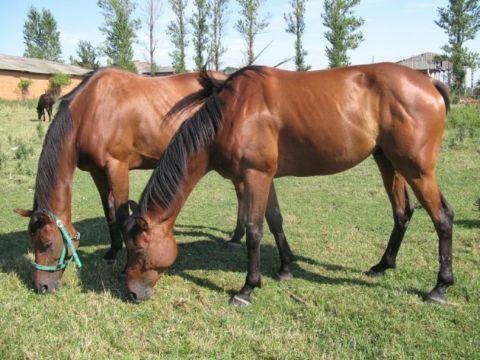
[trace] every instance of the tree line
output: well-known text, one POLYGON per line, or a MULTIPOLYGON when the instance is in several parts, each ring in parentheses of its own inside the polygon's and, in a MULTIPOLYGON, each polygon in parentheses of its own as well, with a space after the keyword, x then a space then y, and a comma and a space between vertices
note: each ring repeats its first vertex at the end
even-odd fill
MULTIPOLYGON (((137 38, 137 33, 142 27, 148 31, 149 43, 144 45, 149 54, 152 76, 157 71, 154 59, 159 41, 157 27, 157 23, 161 16, 161 5, 168 2, 164 0, 143 0, 143 19, 133 18, 137 3, 133 0, 98 0, 97 3, 104 20, 99 29, 104 37, 103 43, 96 47, 86 40, 80 41, 76 52, 76 58, 70 57, 70 62, 88 68, 98 68, 100 55, 106 56, 108 65, 135 71, 133 60, 133 45, 137 38)), ((166 29, 166 33, 174 46, 174 50, 169 54, 173 68, 178 73, 186 71, 186 50, 191 40, 194 51, 195 70, 200 70, 208 60, 216 70, 220 70, 226 49, 223 41, 226 29, 229 0, 193 0, 193 13, 187 14, 188 0, 168 0, 174 17, 166 29)), ((452 90, 460 94, 465 90, 466 68, 476 69, 480 64, 480 54, 469 51, 464 42, 474 39, 480 28, 480 0, 448 0, 448 6, 437 8, 438 18, 435 22, 448 36, 448 43, 443 48, 443 59, 448 60, 452 63, 452 90)), ((355 15, 354 8, 359 5, 361 0, 323 0, 322 24, 327 28, 324 34, 327 44, 325 52, 330 68, 350 65, 348 52, 357 48, 364 38, 361 28, 365 20, 355 15)), ((24 56, 62 62, 59 35, 56 22, 52 14, 47 8, 40 12, 35 7, 31 7, 28 12, 23 31, 25 46, 24 56)), ((245 64, 251 64, 256 59, 255 46, 256 37, 269 26, 269 15, 261 12, 266 0, 235 0, 239 6, 238 20, 234 24, 234 28, 245 42, 245 64)), ((306 59, 308 53, 304 48, 302 39, 306 28, 305 15, 308 8, 308 0, 289 0, 290 11, 283 14, 285 22, 285 31, 294 36, 295 62, 297 71, 306 71, 310 69, 306 59)))

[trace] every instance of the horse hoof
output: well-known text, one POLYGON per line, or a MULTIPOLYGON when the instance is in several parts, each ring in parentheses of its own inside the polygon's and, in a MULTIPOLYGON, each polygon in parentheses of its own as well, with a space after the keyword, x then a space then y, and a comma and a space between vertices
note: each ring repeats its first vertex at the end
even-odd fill
POLYGON ((229 241, 227 244, 229 250, 235 252, 240 250, 242 246, 241 243, 229 241))
POLYGON ((446 304, 447 302, 445 295, 436 291, 437 290, 433 290, 428 294, 426 295, 424 300, 426 303, 442 305, 446 304))
POLYGON ((251 301, 249 296, 247 295, 237 294, 233 296, 232 297, 229 302, 231 306, 232 305, 238 307, 244 307, 249 306, 251 305, 251 301))
POLYGON ((288 271, 284 271, 284 272, 279 271, 278 273, 277 271, 275 278, 279 281, 285 281, 293 279, 293 275, 292 273, 288 271))
POLYGON ((116 260, 116 255, 118 251, 110 249, 109 249, 105 255, 103 257, 104 261, 108 264, 114 264, 116 260))
POLYGON ((385 271, 389 268, 378 264, 373 266, 366 272, 365 273, 366 275, 372 277, 381 277, 385 275, 385 271))

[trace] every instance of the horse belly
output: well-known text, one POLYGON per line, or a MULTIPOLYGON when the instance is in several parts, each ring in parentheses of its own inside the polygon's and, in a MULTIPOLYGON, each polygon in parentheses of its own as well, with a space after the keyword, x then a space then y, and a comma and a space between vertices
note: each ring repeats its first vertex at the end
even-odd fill
POLYGON ((300 141, 290 138, 281 140, 279 144, 278 165, 276 177, 287 176, 304 176, 327 175, 338 173, 349 169, 357 165, 370 155, 376 146, 375 140, 368 136, 358 134, 353 137, 351 133, 349 137, 344 137, 312 139, 307 136, 300 141))

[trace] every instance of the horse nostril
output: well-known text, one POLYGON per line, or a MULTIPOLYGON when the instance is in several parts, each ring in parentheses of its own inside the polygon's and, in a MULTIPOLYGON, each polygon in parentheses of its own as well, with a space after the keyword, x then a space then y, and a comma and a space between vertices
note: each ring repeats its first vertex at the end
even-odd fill
POLYGON ((135 292, 131 292, 129 293, 130 297, 130 298, 133 302, 138 303, 139 301, 135 292))
POLYGON ((48 285, 44 284, 40 286, 38 290, 39 293, 43 294, 47 293, 48 289, 48 285))

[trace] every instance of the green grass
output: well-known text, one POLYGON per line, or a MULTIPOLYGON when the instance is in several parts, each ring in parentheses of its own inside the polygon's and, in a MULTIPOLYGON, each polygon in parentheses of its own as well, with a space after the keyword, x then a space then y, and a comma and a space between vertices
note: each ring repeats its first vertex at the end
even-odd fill
MULTIPOLYGON (((126 258, 123 251, 119 263, 109 266, 101 260, 109 246, 108 231, 103 217, 99 198, 88 174, 77 170, 74 182, 73 220, 83 237, 79 253, 85 266, 79 272, 73 265, 66 270, 61 291, 49 296, 39 296, 32 290, 32 248, 26 232, 27 221, 13 213, 13 207, 31 208, 37 161, 41 148, 41 137, 48 125, 37 122, 34 104, 0 102, 0 332, 0 359, 124 359, 190 358, 227 359, 281 358, 396 359, 480 359, 480 211, 476 203, 480 197, 480 112, 478 108, 453 107, 438 165, 439 182, 445 195, 455 210, 454 247, 454 267, 457 283, 448 290, 449 306, 435 306, 423 303, 422 296, 436 284, 438 238, 425 211, 416 209, 398 258, 398 268, 380 279, 369 278, 362 273, 378 261, 385 247, 392 226, 391 211, 376 165, 369 159, 349 172, 327 177, 278 179, 277 190, 291 247, 298 259, 294 266, 295 280, 280 283, 272 279, 279 262, 273 238, 266 230, 262 246, 263 287, 254 291, 252 307, 239 309, 228 305, 229 295, 243 285, 246 272, 246 250, 231 254, 226 248, 225 241, 236 222, 236 202, 232 184, 212 172, 197 186, 177 220, 176 232, 180 253, 175 265, 157 285, 152 299, 138 306, 126 301, 125 283, 118 275, 126 258)), ((131 172, 132 196, 136 200, 150 172, 131 172)))

